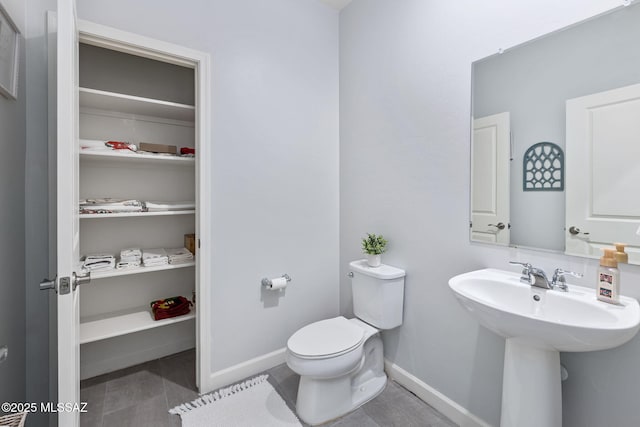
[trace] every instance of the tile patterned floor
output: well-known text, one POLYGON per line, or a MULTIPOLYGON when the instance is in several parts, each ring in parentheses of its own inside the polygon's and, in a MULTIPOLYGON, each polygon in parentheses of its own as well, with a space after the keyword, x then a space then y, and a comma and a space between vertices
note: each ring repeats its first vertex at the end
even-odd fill
MULTIPOLYGON (((97 377, 82 381, 81 386, 81 400, 88 402, 87 413, 81 415, 81 427, 175 427, 181 426, 179 416, 168 414, 168 409, 181 403, 193 400, 198 396, 195 385, 195 354, 192 350, 97 377)), ((395 382, 389 381, 385 389, 380 395, 357 410, 322 427, 450 427, 456 425, 395 382)), ((299 377, 284 364, 266 371, 269 376, 269 381, 294 412, 299 377)))

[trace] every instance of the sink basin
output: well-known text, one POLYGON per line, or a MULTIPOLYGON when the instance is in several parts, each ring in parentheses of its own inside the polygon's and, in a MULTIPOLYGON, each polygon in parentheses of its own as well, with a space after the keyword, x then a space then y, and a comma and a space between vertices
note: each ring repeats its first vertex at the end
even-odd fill
POLYGON ((640 306, 636 299, 620 296, 620 305, 614 305, 596 300, 595 289, 569 285, 568 292, 538 288, 520 282, 520 274, 496 269, 485 269, 455 276, 449 280, 449 285, 457 299, 480 324, 505 338, 505 349, 502 396, 501 427, 562 427, 562 402, 559 351, 587 351, 608 349, 621 345, 633 338, 640 327, 640 306))
POLYGON ((589 351, 606 349, 618 346, 628 341, 637 333, 640 326, 640 306, 636 299, 620 296, 620 305, 609 304, 597 300, 594 289, 571 285, 568 292, 538 288, 519 282, 520 274, 496 269, 485 269, 455 276, 449 280, 449 285, 459 301, 476 319, 481 325, 506 338, 515 338, 534 346, 562 351, 589 351))

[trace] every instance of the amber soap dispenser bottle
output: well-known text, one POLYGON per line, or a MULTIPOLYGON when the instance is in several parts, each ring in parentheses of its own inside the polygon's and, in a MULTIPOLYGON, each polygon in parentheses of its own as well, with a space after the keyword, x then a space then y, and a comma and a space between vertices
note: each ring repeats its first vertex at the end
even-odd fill
POLYGON ((619 304, 619 287, 620 289, 618 263, 616 259, 616 249, 604 249, 604 256, 600 258, 600 267, 598 268, 597 287, 597 298, 602 301, 614 304, 619 304))

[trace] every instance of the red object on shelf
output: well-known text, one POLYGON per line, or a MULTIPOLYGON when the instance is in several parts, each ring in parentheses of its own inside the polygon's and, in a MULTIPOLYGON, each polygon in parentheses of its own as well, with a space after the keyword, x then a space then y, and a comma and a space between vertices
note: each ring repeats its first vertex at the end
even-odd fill
POLYGON ((189 154, 195 155, 195 150, 196 149, 187 147, 183 147, 180 149, 180 153, 184 155, 189 154))
POLYGON ((150 302, 151 307, 155 320, 160 320, 179 316, 187 314, 190 312, 190 308, 192 304, 188 299, 182 296, 178 296, 150 302))
POLYGON ((106 144, 109 147, 116 150, 127 149, 133 151, 137 151, 137 147, 133 144, 127 142, 115 141, 107 141, 106 144))

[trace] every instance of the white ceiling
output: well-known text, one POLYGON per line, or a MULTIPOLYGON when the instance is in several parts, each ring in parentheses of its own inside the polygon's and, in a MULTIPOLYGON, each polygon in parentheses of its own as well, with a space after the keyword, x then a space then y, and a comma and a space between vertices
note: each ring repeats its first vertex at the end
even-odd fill
POLYGON ((338 10, 340 10, 346 6, 352 1, 350 0, 318 0, 338 10))

